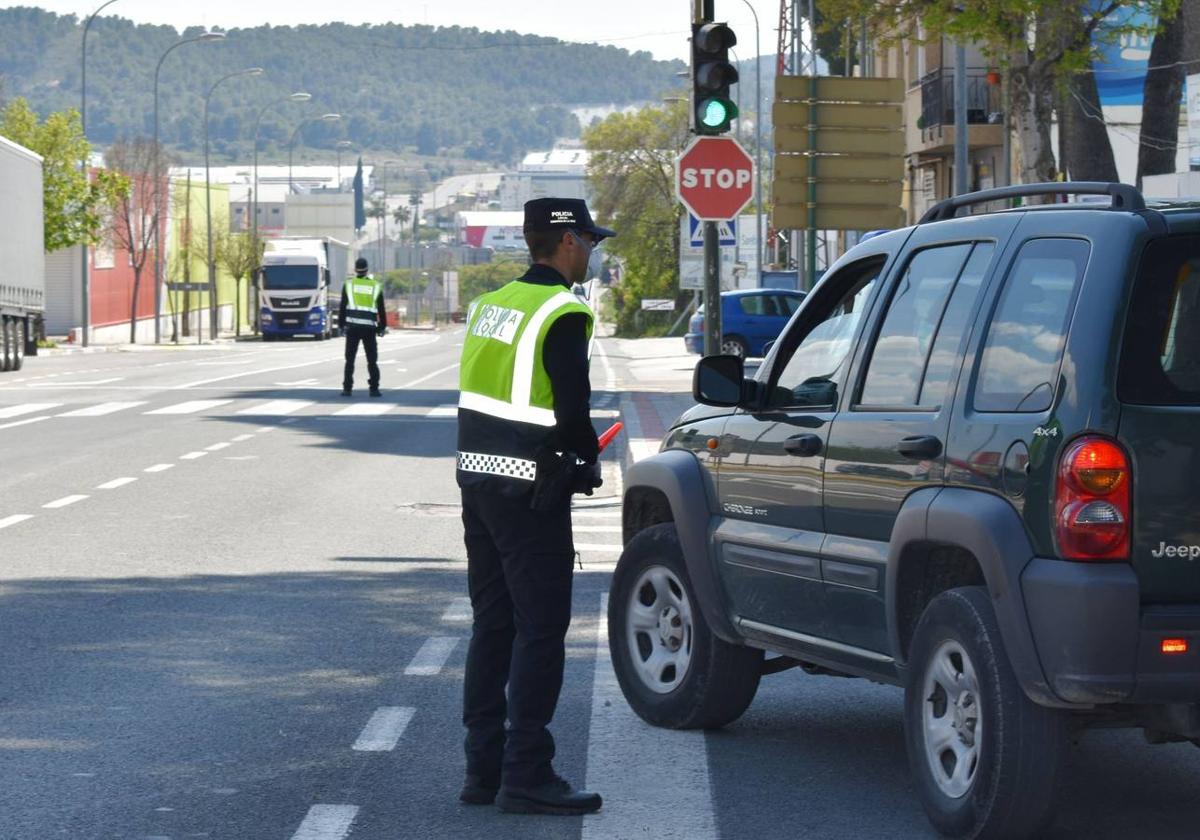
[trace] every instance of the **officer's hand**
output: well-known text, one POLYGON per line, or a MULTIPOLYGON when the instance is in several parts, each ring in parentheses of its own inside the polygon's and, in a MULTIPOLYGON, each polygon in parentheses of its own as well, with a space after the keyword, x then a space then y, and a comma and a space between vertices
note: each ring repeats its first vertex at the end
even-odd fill
POLYGON ((602 485, 601 469, 599 463, 579 465, 576 470, 572 488, 572 493, 581 493, 588 496, 592 495, 594 490, 602 485))

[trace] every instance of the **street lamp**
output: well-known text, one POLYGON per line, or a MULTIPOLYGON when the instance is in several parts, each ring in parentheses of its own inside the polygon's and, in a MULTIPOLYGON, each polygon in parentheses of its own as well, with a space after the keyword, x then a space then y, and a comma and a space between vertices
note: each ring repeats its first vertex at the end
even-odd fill
POLYGON ((382 236, 380 244, 380 270, 386 272, 386 255, 389 248, 387 239, 388 191, 387 175, 389 166, 395 165, 402 175, 401 162, 394 160, 384 160, 382 164, 383 211, 382 222, 382 236))
POLYGON ((352 147, 352 142, 348 140, 341 140, 336 143, 337 157, 337 190, 340 194, 342 190, 341 167, 341 158, 342 150, 352 147))
POLYGON ((258 193, 258 166, 259 132, 262 118, 267 110, 283 102, 303 103, 311 100, 311 94, 301 91, 297 91, 281 99, 273 100, 262 107, 256 115, 254 134, 254 157, 252 199, 252 239, 256 244, 258 240, 258 215, 257 211, 259 198, 258 193))
POLYGON ((155 287, 155 316, 154 339, 156 344, 161 342, 161 328, 160 317, 162 305, 161 295, 162 289, 162 253, 161 232, 164 225, 162 194, 162 167, 160 141, 159 108, 159 78, 162 65, 167 56, 175 49, 185 44, 197 42, 222 42, 226 37, 224 33, 216 32, 205 32, 198 36, 181 40, 169 47, 161 56, 156 66, 154 77, 154 143, 155 211, 156 225, 154 233, 155 247, 155 265, 154 269, 155 287))
POLYGON ((218 327, 217 312, 216 271, 213 252, 213 232, 212 227, 209 140, 209 106, 212 95, 221 84, 229 79, 246 76, 258 76, 263 74, 263 67, 253 67, 225 75, 219 79, 209 88, 204 101, 204 133, 206 224, 207 232, 207 252, 210 305, 210 340, 216 340, 218 327))
POLYGON ((341 115, 337 113, 326 113, 319 117, 302 120, 296 127, 289 141, 288 186, 288 193, 290 196, 293 192, 293 179, 292 175, 293 165, 293 154, 295 142, 299 133, 304 126, 311 122, 322 121, 328 123, 338 122, 341 118, 341 115))
MULTIPOLYGON (((82 135, 86 141, 86 112, 87 96, 86 73, 87 39, 92 23, 99 14, 117 0, 107 0, 88 17, 83 30, 81 56, 81 107, 80 111, 82 135)), ((81 244, 82 327, 82 346, 87 347, 89 342, 90 316, 89 256, 86 238, 81 244)), ((90 180, 88 171, 89 161, 86 152, 80 164, 85 180, 90 180)))

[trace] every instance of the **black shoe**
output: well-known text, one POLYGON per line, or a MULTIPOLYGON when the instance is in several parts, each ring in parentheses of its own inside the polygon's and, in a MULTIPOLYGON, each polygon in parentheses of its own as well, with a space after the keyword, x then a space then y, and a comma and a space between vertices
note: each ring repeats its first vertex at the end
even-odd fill
POLYGON ((374 388, 369 391, 369 396, 377 398, 382 396, 381 392, 378 388, 374 388))
POLYGON ((349 388, 343 388, 339 395, 344 397, 348 397, 352 396, 352 390, 349 388))
POLYGON ((557 777, 551 781, 534 787, 521 788, 502 785, 495 802, 501 811, 509 813, 540 814, 573 816, 591 813, 599 810, 602 805, 602 797, 596 793, 575 790, 566 780, 557 777))
POLYGON ((479 776, 468 774, 465 778, 464 784, 459 796, 461 802, 472 805, 489 805, 495 801, 499 788, 499 783, 486 780, 479 776))

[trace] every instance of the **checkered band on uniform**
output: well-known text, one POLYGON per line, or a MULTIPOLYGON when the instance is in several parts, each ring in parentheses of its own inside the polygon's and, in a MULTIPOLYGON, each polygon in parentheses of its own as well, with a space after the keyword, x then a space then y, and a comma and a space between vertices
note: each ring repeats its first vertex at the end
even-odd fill
POLYGON ((503 456, 466 452, 459 451, 457 455, 458 469, 467 472, 486 474, 533 482, 536 477, 536 462, 528 460, 503 456))

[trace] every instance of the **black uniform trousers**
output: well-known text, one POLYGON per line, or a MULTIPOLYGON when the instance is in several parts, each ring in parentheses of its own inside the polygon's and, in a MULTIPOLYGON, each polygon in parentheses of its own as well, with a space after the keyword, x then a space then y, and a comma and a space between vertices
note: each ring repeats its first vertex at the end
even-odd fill
POLYGON ((462 489, 463 517, 468 564, 468 583, 473 612, 473 630, 466 661, 463 715, 467 771, 491 784, 503 780, 506 786, 523 787, 539 785, 551 779, 555 744, 547 727, 553 716, 563 681, 566 636, 571 616, 573 549, 569 497, 559 509, 550 513, 530 511, 528 497, 513 498, 469 487, 462 489))
POLYGON ((377 335, 373 328, 350 326, 346 328, 345 355, 345 364, 343 382, 343 388, 350 391, 353 387, 354 371, 357 352, 360 341, 363 346, 367 360, 369 388, 373 390, 378 388, 380 383, 380 373, 377 361, 377 335))

